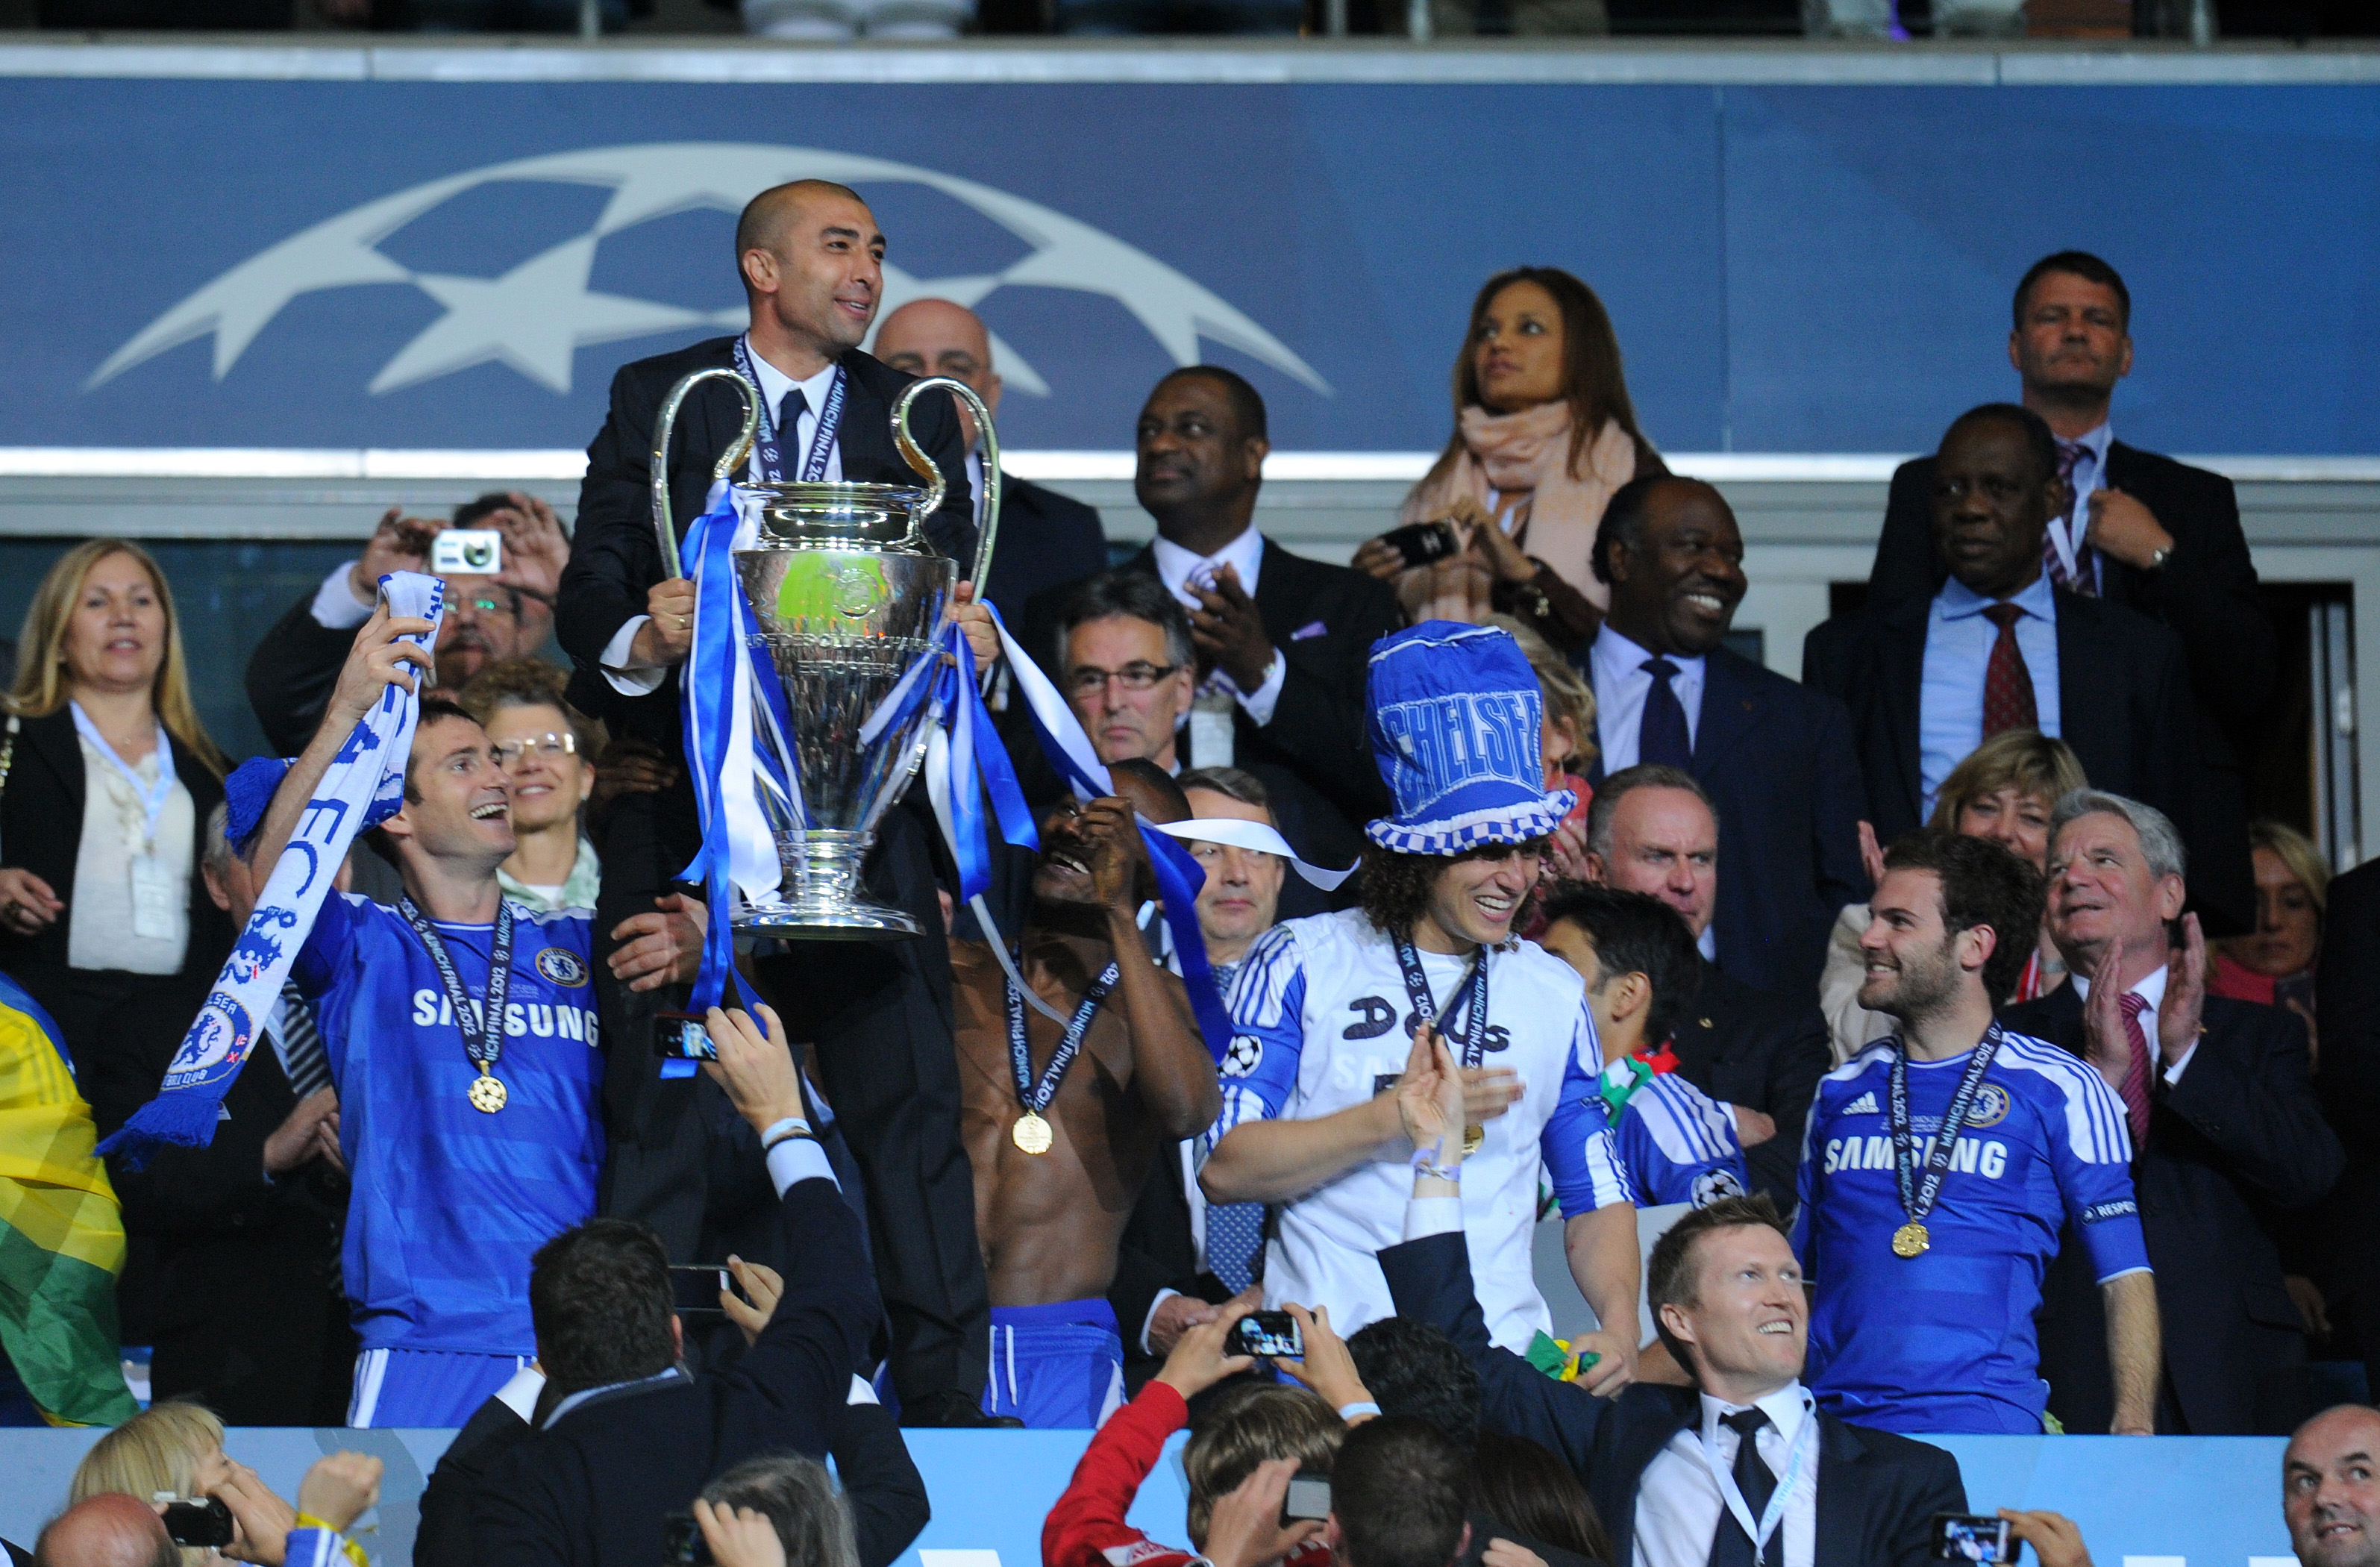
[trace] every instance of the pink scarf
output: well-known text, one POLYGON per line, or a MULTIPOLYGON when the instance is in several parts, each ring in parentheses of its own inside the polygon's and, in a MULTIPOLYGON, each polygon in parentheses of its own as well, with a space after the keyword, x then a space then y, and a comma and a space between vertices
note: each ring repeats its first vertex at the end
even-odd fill
POLYGON ((1463 409, 1459 423, 1463 446, 1451 466, 1410 492, 1399 519, 1405 524, 1442 516, 1452 500, 1467 495, 1499 515, 1522 504, 1515 541, 1600 608, 1608 603, 1609 588, 1595 579, 1589 560, 1597 526, 1609 495, 1636 475, 1635 440, 1609 419, 1583 456, 1584 474, 1574 477, 1568 472, 1571 419, 1568 403, 1557 400, 1511 414, 1496 415, 1476 405, 1463 409))

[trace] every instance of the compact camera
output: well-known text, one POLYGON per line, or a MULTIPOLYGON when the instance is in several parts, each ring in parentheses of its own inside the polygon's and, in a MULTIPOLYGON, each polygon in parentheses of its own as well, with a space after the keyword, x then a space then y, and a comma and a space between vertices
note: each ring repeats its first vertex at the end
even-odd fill
POLYGON ((665 1013, 656 1014, 655 1046, 658 1053, 664 1057, 714 1062, 719 1059, 717 1049, 709 1035, 704 1020, 691 1014, 665 1013))
POLYGON ((1933 1554, 1937 1560, 1963 1562, 2011 1562, 2017 1559, 2007 1520, 1983 1515, 1937 1514, 1933 1520, 1933 1554))
POLYGON ((1327 1519, 1331 1512, 1332 1497, 1330 1478, 1320 1476, 1311 1476, 1301 1472, 1291 1478, 1285 1494, 1280 1521, 1281 1527, 1288 1528, 1299 1521, 1327 1519))
POLYGON ((194 1548, 222 1548, 234 1543, 234 1520, 224 1501, 212 1498, 168 1500, 161 1516, 171 1539, 176 1546, 194 1548))
POLYGON ((432 572, 439 575, 495 575, 502 570, 503 533, 494 529, 448 529, 442 531, 431 540, 431 565, 432 572))

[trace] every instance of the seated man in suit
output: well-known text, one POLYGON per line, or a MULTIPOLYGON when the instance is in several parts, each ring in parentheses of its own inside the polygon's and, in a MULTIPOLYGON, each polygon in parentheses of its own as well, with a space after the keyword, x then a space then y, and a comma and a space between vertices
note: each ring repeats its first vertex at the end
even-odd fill
MULTIPOLYGON (((1194 761, 1190 754, 1206 732, 1193 711, 1196 658, 1190 617, 1153 575, 1123 569, 1086 579, 1066 589, 1050 618, 1056 680, 1103 763, 1138 758, 1177 775, 1190 767, 1231 765, 1194 761)), ((1343 866, 1355 860, 1363 841, 1346 817, 1293 767, 1251 757, 1240 768, 1262 781, 1275 825, 1297 850, 1319 863, 1343 866)), ((1036 745, 1012 745, 1012 753, 1025 758, 1024 784, 1035 801, 1059 798, 1065 791, 1036 745)), ((1333 900, 1300 879, 1283 887, 1281 915, 1294 918, 1335 906, 1333 900)))
POLYGON ((2107 1428, 2117 1435, 2148 1434, 2156 1379, 2158 1308, 2131 1178, 2121 1106, 2099 1075, 2059 1047, 2002 1028, 1992 1013, 2029 955, 2043 911, 2040 879, 2026 862, 1989 841, 1932 829, 1900 839, 1888 852, 1862 945, 1868 963, 1860 1004, 1896 1018, 1900 1031, 1827 1075, 1810 1110, 1793 1241, 1815 1292, 1812 1385, 1828 1409, 1888 1429, 2022 1435, 2040 1431, 2047 1390, 2039 1374, 2034 1318, 2044 1274, 2070 1221, 2106 1309, 2107 1356, 2116 1368, 2107 1428))
POLYGON ((2037 413, 2011 405, 1992 403, 1963 413, 1946 432, 1934 466, 1933 528, 1950 577, 1931 599, 1890 601, 1824 622, 1805 639, 1803 681, 1840 696, 1852 710, 1855 750, 1877 840, 1888 844, 1923 824, 1951 770, 1985 737, 2016 727, 2066 739, 2092 784, 2154 804, 2180 826, 2195 864, 2209 865, 2237 856, 2242 886, 2248 880, 2245 819, 2208 817, 2196 788, 2195 734, 2183 648, 2173 632, 2135 609, 2059 589, 2043 567, 2043 531, 2069 504, 2054 436, 2037 413))
MULTIPOLYGON (((1156 520, 1160 537, 1121 569, 1158 579, 1190 613, 1196 665, 1192 676, 1208 701, 1208 717, 1195 723, 1187 766, 1268 764, 1285 768, 1324 796, 1349 822, 1368 820, 1386 805, 1377 777, 1363 766, 1365 662, 1374 641, 1402 624, 1390 588, 1372 577, 1290 553, 1257 532, 1254 513, 1269 444, 1263 400, 1243 378, 1221 367, 1199 365, 1171 371, 1153 389, 1136 424, 1135 498, 1156 520)), ((1038 659, 1056 645, 1049 628, 1062 605, 1054 589, 1029 606, 1026 644, 1038 659)), ((1063 671, 1049 671, 1062 686, 1063 671)))
POLYGON ((2306 1421, 2291 1437, 2283 1460, 2284 1513, 2297 1559, 2303 1567, 2380 1567, 2380 1487, 2375 1487, 2375 1457, 2380 1457, 2380 1410, 2362 1404, 2341 1404, 2306 1421))
MULTIPOLYGON (((2034 262, 2016 286, 2008 354, 2021 380, 2022 405, 2044 417, 2058 439, 2059 469, 2071 496, 2044 531, 2043 561, 2055 587, 2131 607, 2161 620, 2181 638, 2196 707, 2199 786, 2210 815, 2245 817, 2239 755, 2260 737, 2277 672, 2276 630, 2265 611, 2230 480, 2116 441, 2109 418, 2113 390, 2132 368, 2131 298, 2117 270, 2088 252, 2062 251, 2034 262)), ((1931 598, 1949 574, 1933 535, 1934 459, 1920 456, 1897 469, 1869 584, 1871 604, 1931 598)), ((2212 906, 2250 908, 2250 887, 2244 881, 2219 889, 2193 887, 2212 906)), ((2219 868, 2227 877, 2249 874, 2243 861, 2219 868)), ((2195 884, 2217 869, 2202 861, 2195 884)))
MULTIPOLYGON (((1036 593, 1106 570, 1109 561, 1099 514, 1095 508, 1002 470, 1001 514, 992 565, 982 593, 1012 626, 1021 626, 1027 601, 1036 593)), ((966 384, 980 396, 996 420, 1000 416, 1003 383, 995 367, 990 334, 976 313, 948 299, 920 298, 889 313, 878 324, 873 352, 895 370, 918 377, 945 376, 966 384)), ((980 508, 984 503, 983 455, 972 414, 962 404, 957 414, 967 450, 969 484, 980 508)))
POLYGON ((1774 1207, 1764 1197, 1729 1197, 1686 1214, 1657 1243, 1647 1268, 1647 1296, 1662 1342, 1695 1382, 1694 1389, 1638 1382, 1610 1401, 1553 1379, 1490 1342, 1475 1295, 1462 1217, 1463 1099, 1459 1071, 1441 1044, 1428 1064, 1408 1072, 1393 1096, 1405 1136, 1419 1150, 1402 1243, 1378 1254, 1400 1314, 1437 1325, 1463 1349, 1481 1377, 1484 1425, 1530 1439, 1561 1455, 1585 1480, 1620 1562, 1708 1562, 1714 1567, 1822 1567, 1840 1562, 1918 1567, 1931 1560, 1931 1515, 1967 1511, 1956 1460, 1936 1448, 1848 1423, 1818 1406, 1802 1381, 1810 1312, 1800 1269, 1774 1207))
MULTIPOLYGON (((128 1315, 153 1330, 152 1397, 198 1399, 235 1426, 327 1426, 344 1421, 357 1342, 336 1271, 349 1185, 339 1139, 338 1097, 310 1004, 290 985, 263 1029, 270 1042, 232 1082, 213 1139, 204 1147, 164 1147, 138 1172, 111 1157, 108 1173, 123 1208, 128 1258, 117 1290, 128 1315)), ((169 980, 111 1011, 102 1035, 121 1044, 84 1063, 79 1081, 103 1138, 152 1099, 215 979, 211 974, 169 980)), ((205 823, 200 869, 208 894, 244 930, 263 881, 225 842, 225 807, 218 803, 205 823)))
MULTIPOLYGON (((2286 1291, 2272 1224, 2280 1211, 2310 1209, 2335 1185, 2346 1160, 2310 1083, 2304 1023, 2287 1010, 2206 995, 2206 949, 2195 917, 2180 915, 2185 893, 2183 849, 2169 821, 2153 808, 2112 794, 2081 789, 2060 800, 2053 820, 2048 928, 2073 973, 2069 986, 2003 1013, 2008 1028, 2051 1041, 2091 1062, 2122 1099, 2133 1148, 2132 1176, 2165 1326, 2156 1428, 2187 1435, 2281 1434, 2310 1411, 2288 1404, 2283 1376, 2306 1361, 2305 1324, 2286 1291), (2170 962, 2168 923, 2181 919, 2180 962, 2170 962)), ((2051 1384, 2050 1410, 2071 1430, 2097 1430, 2109 1420, 2110 1378, 2096 1295, 2069 1245, 2046 1279, 2041 1325, 2043 1374, 2051 1384)))
MULTIPOLYGON (((1790 1207, 1795 1186, 1802 1125, 1813 1090, 1829 1063, 1823 1019, 1808 1000, 1758 990, 1701 954, 1690 1004, 1682 1005, 1670 1040, 1678 1075, 1711 1099, 1730 1105, 1752 1183, 1783 1207, 1790 1207)), ((1588 878, 1603 885, 1658 897, 1676 911, 1698 943, 1707 937, 1718 900, 1720 829, 1705 786, 1690 772, 1659 764, 1639 764, 1611 774, 1598 786, 1588 812, 1588 878)))
POLYGON ((1589 653, 1600 758, 1594 783, 1643 762, 1677 767, 1700 782, 1716 816, 1730 870, 1715 912, 1696 932, 1704 954, 1746 984, 1799 998, 1815 985, 1835 913, 1866 894, 1859 852, 1860 785, 1842 706, 1726 649, 1723 640, 1745 589, 1741 533, 1719 492, 1698 480, 1656 475, 1633 480, 1614 493, 1601 518, 1592 557, 1597 577, 1610 585, 1611 605, 1589 653))
MULTIPOLYGON (((688 1376, 679 1363, 681 1334, 663 1249, 650 1231, 622 1220, 595 1220, 560 1234, 538 1252, 529 1286, 539 1356, 547 1379, 534 1407, 535 1435, 497 1457, 472 1498, 472 1541, 478 1561, 643 1567, 658 1557, 665 1516, 684 1511, 711 1476, 757 1452, 782 1446, 821 1458, 835 1439, 880 1308, 858 1227, 811 1129, 784 1030, 774 1014, 762 1006, 759 1020, 713 1008, 706 1023, 719 1059, 704 1068, 762 1140, 792 1254, 803 1259, 750 1351, 728 1370, 688 1376)), ((913 1503, 908 1528, 922 1524, 913 1503)))

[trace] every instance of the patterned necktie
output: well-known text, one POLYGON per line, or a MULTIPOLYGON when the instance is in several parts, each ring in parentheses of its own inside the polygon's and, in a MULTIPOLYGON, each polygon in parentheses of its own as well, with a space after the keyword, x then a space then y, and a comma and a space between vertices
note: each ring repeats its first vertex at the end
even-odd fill
MULTIPOLYGON (((1208 1269, 1234 1294, 1245 1290, 1259 1273, 1266 1206, 1258 1202, 1209 1205, 1206 1211, 1205 1245, 1208 1269)), ((1228 1004, 1240 965, 1218 963, 1211 966, 1217 990, 1228 1004)))
POLYGON ((1652 677, 1640 720, 1637 763, 1658 763, 1684 768, 1692 766, 1692 746, 1685 713, 1670 682, 1680 668, 1665 657, 1652 657, 1639 666, 1652 677))
MULTIPOLYGON (((1739 1445, 1732 1469, 1733 1477, 1755 1523, 1761 1518, 1775 1490, 1775 1477, 1757 1450, 1756 1433, 1770 1422, 1765 1412, 1755 1407, 1721 1415, 1719 1422, 1736 1432, 1739 1445)), ((1780 1567, 1784 1531, 1781 1525, 1771 1534, 1767 1549, 1755 1557, 1754 1542, 1723 1502, 1709 1554, 1709 1567, 1755 1567, 1755 1562, 1780 1567)))
POLYGON ((301 1101, 322 1088, 332 1087, 332 1074, 310 1004, 291 981, 284 985, 279 1049, 296 1099, 301 1101))
MULTIPOLYGON (((2044 533, 2043 549, 2045 568, 2054 587, 2094 598, 2098 595, 2097 573, 2093 569, 2092 550, 2078 537, 2074 540, 2076 570, 2069 572, 2053 535, 2067 522, 2065 517, 2053 517, 2044 533)), ((2071 487, 2077 464, 2089 449, 2079 442, 2059 441, 2058 480, 2071 487)), ((2087 509, 2078 505, 2082 498, 2076 495, 2077 509, 2087 516, 2087 509)))
POLYGON ((1982 735, 1985 739, 2009 729, 2034 729, 2039 726, 2033 681, 2016 638, 2015 626, 2025 612, 2012 603, 1996 603, 1985 607, 1982 613, 1999 628, 1988 657, 1984 689, 1982 735))
POLYGON ((2148 1135, 2150 1117, 2149 1056, 2152 1049, 2140 1019, 2149 1003, 2145 998, 2136 993, 2127 993, 2119 999, 2130 1055, 2120 1091, 2131 1127, 2134 1157, 2139 1157, 2148 1135))

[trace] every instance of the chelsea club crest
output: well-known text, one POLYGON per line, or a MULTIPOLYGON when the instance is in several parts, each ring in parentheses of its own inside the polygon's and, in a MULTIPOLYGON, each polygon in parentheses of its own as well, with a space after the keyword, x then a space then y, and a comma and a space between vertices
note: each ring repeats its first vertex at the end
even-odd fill
POLYGON ((552 984, 562 987, 580 987, 588 982, 588 970, 580 958, 569 950, 558 947, 547 947, 538 953, 533 963, 536 972, 552 984))
POLYGON ((237 1072, 255 1040, 254 1023, 245 1006, 227 991, 212 992, 163 1078, 160 1090, 176 1090, 215 1081, 237 1072))
POLYGON ((2010 1099, 2007 1090, 1998 1084, 1985 1082, 1978 1087, 1966 1117, 1969 1127, 1985 1127, 1996 1124, 2005 1118, 2010 1107, 2010 1099))

